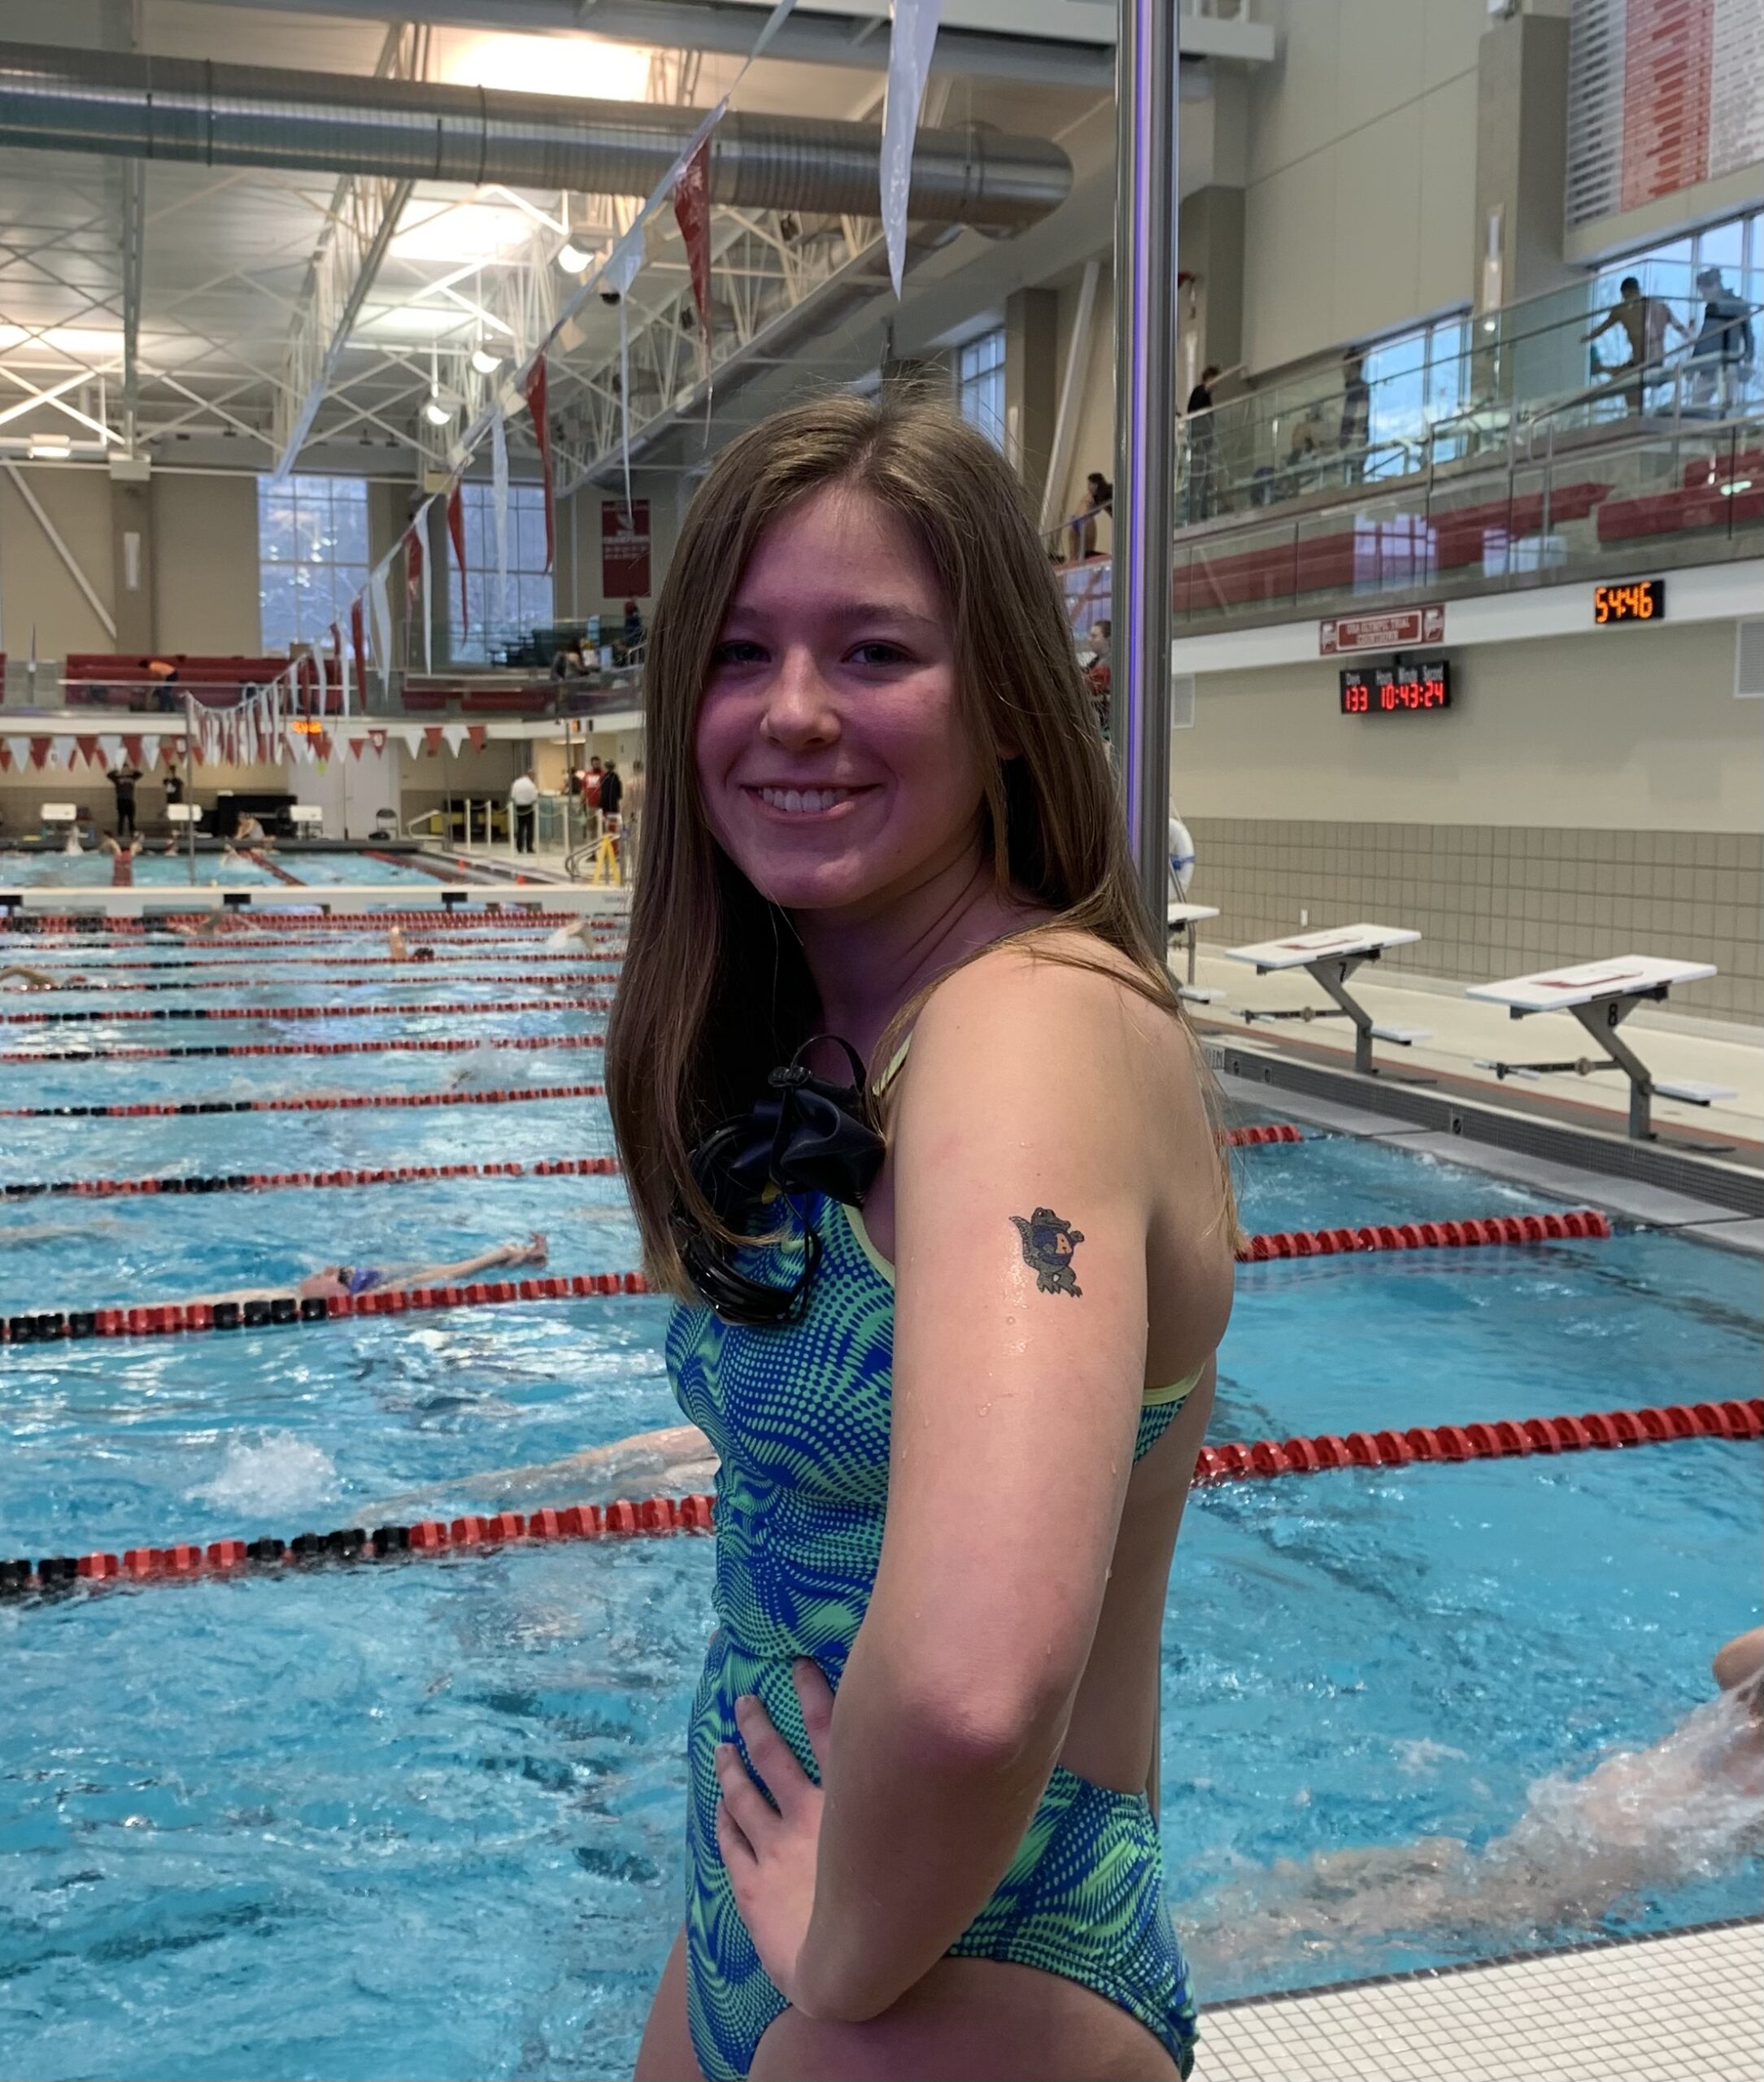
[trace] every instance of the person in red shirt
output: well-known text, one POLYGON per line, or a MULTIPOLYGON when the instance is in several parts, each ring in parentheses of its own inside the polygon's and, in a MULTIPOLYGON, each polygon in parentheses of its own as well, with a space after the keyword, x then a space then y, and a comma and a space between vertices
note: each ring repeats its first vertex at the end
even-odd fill
POLYGON ((590 811, 598 811, 600 807, 603 769, 601 759, 595 756, 591 758, 586 769, 582 771, 580 782, 581 799, 585 808, 590 811))

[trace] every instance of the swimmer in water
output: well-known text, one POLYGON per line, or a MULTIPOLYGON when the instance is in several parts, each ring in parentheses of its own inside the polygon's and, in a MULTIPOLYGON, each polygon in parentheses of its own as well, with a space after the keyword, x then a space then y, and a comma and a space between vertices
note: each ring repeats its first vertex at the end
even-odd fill
POLYGON ((489 1471, 457 1483, 385 1499, 372 1507, 377 1514, 391 1515, 400 1510, 426 1510, 438 1500, 525 1508, 609 1501, 636 1496, 701 1493, 712 1488, 719 1465, 715 1449, 699 1427, 688 1424, 634 1435, 547 1463, 489 1471))
POLYGON ((548 1261, 548 1243, 542 1234, 534 1231, 526 1242, 508 1242, 468 1259, 450 1264, 329 1265, 289 1286, 256 1287, 194 1297, 197 1303, 212 1305, 281 1298, 291 1292, 301 1299, 355 1296, 368 1292, 405 1290, 416 1287, 449 1284, 473 1278, 483 1272, 518 1267, 542 1269, 548 1261))
POLYGON ((1504 1936, 1592 1927, 1623 1904, 1728 1866, 1764 1846, 1764 1628, 1732 1639, 1717 1653, 1711 1669, 1721 1696, 1698 1707, 1645 1750, 1614 1749, 1580 1779, 1551 1773, 1529 1788, 1526 1810, 1507 1832, 1477 1848, 1447 1835, 1277 1862, 1270 1871, 1190 1907, 1187 1936, 1194 1955, 1222 1973, 1299 1953, 1311 1959, 1399 1933, 1426 1930, 1504 1936))
POLYGON ((394 962, 432 962, 436 957, 436 952, 433 946, 420 943, 413 947, 407 942, 402 926, 395 923, 390 927, 388 934, 388 957, 394 962))
POLYGON ((27 965, 13 963, 0 968, 0 985, 16 980, 20 987, 28 991, 46 991, 85 984, 85 978, 79 975, 63 975, 50 970, 27 965))

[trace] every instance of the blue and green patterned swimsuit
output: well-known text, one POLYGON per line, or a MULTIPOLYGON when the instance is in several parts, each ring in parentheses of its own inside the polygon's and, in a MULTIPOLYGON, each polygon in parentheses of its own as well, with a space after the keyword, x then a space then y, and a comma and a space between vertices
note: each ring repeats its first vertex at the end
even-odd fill
MULTIPOLYGON (((795 1657, 814 1658, 836 1689, 872 1592, 881 1551, 888 1485, 895 1302, 891 1270, 873 1249, 858 1216, 833 1200, 808 1194, 795 1203, 824 1250, 801 1320, 783 1326, 729 1326, 703 1305, 677 1305, 667 1335, 667 1361, 678 1403, 717 1450, 715 1605, 719 1620, 695 1701, 689 1738, 688 2019, 698 2061, 708 2082, 731 2082, 747 2073, 763 2032, 788 2005, 764 1971, 737 1909, 716 1839, 717 1744, 741 1742, 733 1709, 740 1695, 756 1693, 807 1771, 816 1771, 791 1675, 795 1657)), ((1160 2038, 1185 2076, 1191 2063, 1196 2027, 1185 1963, 1164 1904, 1160 1838, 1147 1797, 1102 1788, 1056 1766, 1005 1878, 951 1953, 1028 1965, 1076 1981, 1118 2004, 1160 2038)), ((1135 1443, 1138 1460, 1166 1430, 1191 1381, 1147 1397, 1135 1443)), ((766 1278, 800 1266, 800 1245, 769 1246, 766 1278)))

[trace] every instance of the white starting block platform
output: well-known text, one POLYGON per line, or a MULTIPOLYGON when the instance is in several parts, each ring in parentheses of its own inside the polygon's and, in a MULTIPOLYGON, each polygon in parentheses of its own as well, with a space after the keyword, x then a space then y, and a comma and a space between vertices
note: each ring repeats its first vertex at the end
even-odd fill
POLYGON ((1178 996, 1187 1002, 1205 1004, 1213 1002, 1224 994, 1221 991, 1197 987, 1195 981, 1196 944, 1194 926, 1201 921, 1217 917, 1220 914, 1218 907, 1189 903, 1173 898, 1167 903, 1166 918, 1168 936, 1172 939, 1183 939, 1187 946, 1187 979, 1178 985, 1178 996))
POLYGON ((1610 1069, 1622 1069, 1631 1083, 1629 1132, 1637 1140, 1652 1137, 1651 1099, 1658 1096, 1703 1107, 1738 1096, 1733 1089, 1693 1079, 1657 1080, 1617 1031, 1622 1021, 1643 1002, 1666 1002, 1674 985, 1705 980, 1719 973, 1713 965, 1629 954, 1467 987, 1468 997, 1505 1004, 1514 1020, 1546 1012, 1565 1012, 1574 1017, 1604 1051, 1604 1058, 1525 1063, 1489 1062, 1499 1078, 1573 1073, 1582 1076, 1610 1069))
POLYGON ((1346 987, 1347 980, 1361 964, 1379 960, 1387 948, 1418 943, 1422 936, 1418 931, 1364 921, 1344 927, 1301 933, 1288 938, 1227 949, 1230 957, 1253 965, 1258 974, 1304 969, 1335 1003, 1331 1010, 1307 1007, 1244 1010, 1245 1021, 1349 1017, 1355 1028, 1355 1069, 1363 1074, 1376 1074, 1371 1052, 1374 1039, 1405 1048, 1430 1038, 1431 1030, 1376 1021, 1346 987))

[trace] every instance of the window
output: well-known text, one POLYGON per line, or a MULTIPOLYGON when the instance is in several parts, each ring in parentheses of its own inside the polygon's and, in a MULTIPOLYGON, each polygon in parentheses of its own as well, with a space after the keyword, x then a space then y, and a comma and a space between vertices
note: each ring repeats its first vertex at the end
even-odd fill
POLYGON ((367 486, 361 479, 297 475, 282 481, 259 479, 261 647, 267 654, 285 651, 298 642, 316 644, 323 641, 332 623, 342 621, 368 576, 367 486))
MULTIPOLYGON (((1465 368, 1468 345, 1468 319, 1456 314, 1378 343, 1365 351, 1362 370, 1369 387, 1367 477, 1398 476, 1417 468, 1426 460, 1427 430, 1459 411, 1465 393, 1465 368)), ((1454 451, 1448 446, 1435 452, 1448 455, 1454 451)))
POLYGON ((956 401, 960 416, 1003 451, 1005 444, 1005 333, 1002 326, 975 338, 957 350, 956 401))
POLYGON ((469 610, 469 629, 462 621, 459 576, 449 557, 447 577, 451 657, 459 661, 489 662, 495 653, 529 638, 534 629, 551 626, 555 620, 552 578, 546 571, 545 489, 538 483, 510 483, 506 519, 507 587, 506 598, 500 598, 493 487, 489 482, 468 481, 460 486, 466 550, 466 590, 469 610))

